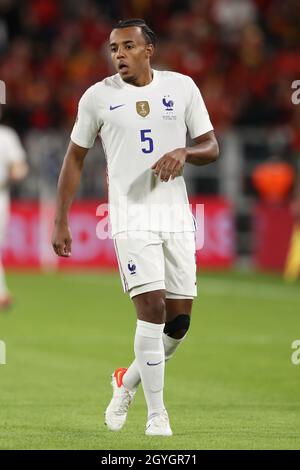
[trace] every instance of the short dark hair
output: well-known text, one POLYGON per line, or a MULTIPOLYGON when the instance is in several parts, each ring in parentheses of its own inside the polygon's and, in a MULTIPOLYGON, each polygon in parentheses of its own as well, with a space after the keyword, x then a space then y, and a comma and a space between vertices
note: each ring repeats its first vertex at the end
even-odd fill
POLYGON ((156 47, 156 45, 157 40, 156 35, 145 22, 146 21, 142 19, 138 19, 132 18, 134 19, 119 20, 115 25, 114 23, 113 29, 127 28, 128 27, 137 26, 141 28, 143 36, 144 36, 146 43, 147 44, 151 44, 156 47))

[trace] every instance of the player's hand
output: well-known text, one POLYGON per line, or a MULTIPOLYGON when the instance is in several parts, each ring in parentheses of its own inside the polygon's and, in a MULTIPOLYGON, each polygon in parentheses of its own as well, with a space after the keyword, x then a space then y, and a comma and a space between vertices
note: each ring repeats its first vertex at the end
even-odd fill
POLYGON ((63 223, 56 223, 53 231, 52 240, 52 245, 55 252, 58 256, 65 257, 71 257, 71 249, 72 239, 70 230, 66 221, 63 223))
POLYGON ((162 157, 151 167, 154 171, 155 175, 159 177, 163 181, 167 182, 171 177, 171 180, 180 175, 184 166, 187 156, 187 152, 185 148, 179 148, 167 153, 162 157))

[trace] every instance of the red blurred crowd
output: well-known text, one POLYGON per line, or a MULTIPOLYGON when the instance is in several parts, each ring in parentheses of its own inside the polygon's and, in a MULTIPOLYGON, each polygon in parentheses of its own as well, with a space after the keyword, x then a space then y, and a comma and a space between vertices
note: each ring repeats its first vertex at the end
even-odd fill
POLYGON ((289 124, 295 148, 300 149, 300 106, 294 106, 291 101, 291 83, 300 77, 300 15, 299 0, 164 0, 112 0, 108 1, 86 0, 29 0, 25 2, 14 0, 0 0, 0 78, 6 82, 8 94, 8 113, 20 133, 30 128, 70 128, 73 123, 79 97, 87 87, 106 76, 115 73, 110 64, 107 46, 107 40, 113 24, 117 19, 142 16, 158 35, 159 41, 153 65, 157 68, 173 70, 192 76, 201 89, 215 127, 220 133, 232 126, 273 126, 289 124))

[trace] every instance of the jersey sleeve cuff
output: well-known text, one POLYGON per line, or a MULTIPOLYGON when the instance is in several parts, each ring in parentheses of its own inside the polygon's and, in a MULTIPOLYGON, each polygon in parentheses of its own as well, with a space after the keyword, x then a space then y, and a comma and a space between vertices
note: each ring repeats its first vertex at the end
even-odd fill
POLYGON ((193 133, 190 133, 190 137, 193 139, 195 139, 195 138, 214 130, 213 126, 210 124, 206 126, 208 127, 203 127, 197 131, 193 133))
POLYGON ((76 137, 72 136, 72 134, 70 138, 73 143, 79 146, 84 148, 89 149, 94 145, 94 142, 90 144, 89 144, 85 142, 80 140, 81 139, 75 138, 76 137))

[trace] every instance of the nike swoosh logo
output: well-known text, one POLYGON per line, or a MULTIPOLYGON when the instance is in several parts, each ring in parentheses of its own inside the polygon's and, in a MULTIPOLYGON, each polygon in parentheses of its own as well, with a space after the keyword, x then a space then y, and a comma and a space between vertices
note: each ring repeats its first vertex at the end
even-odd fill
POLYGON ((147 365, 151 366, 155 366, 158 365, 164 361, 161 361, 157 363, 153 363, 147 362, 147 365))
POLYGON ((123 104, 115 106, 110 105, 110 110, 112 110, 116 109, 125 105, 126 104, 123 104))

